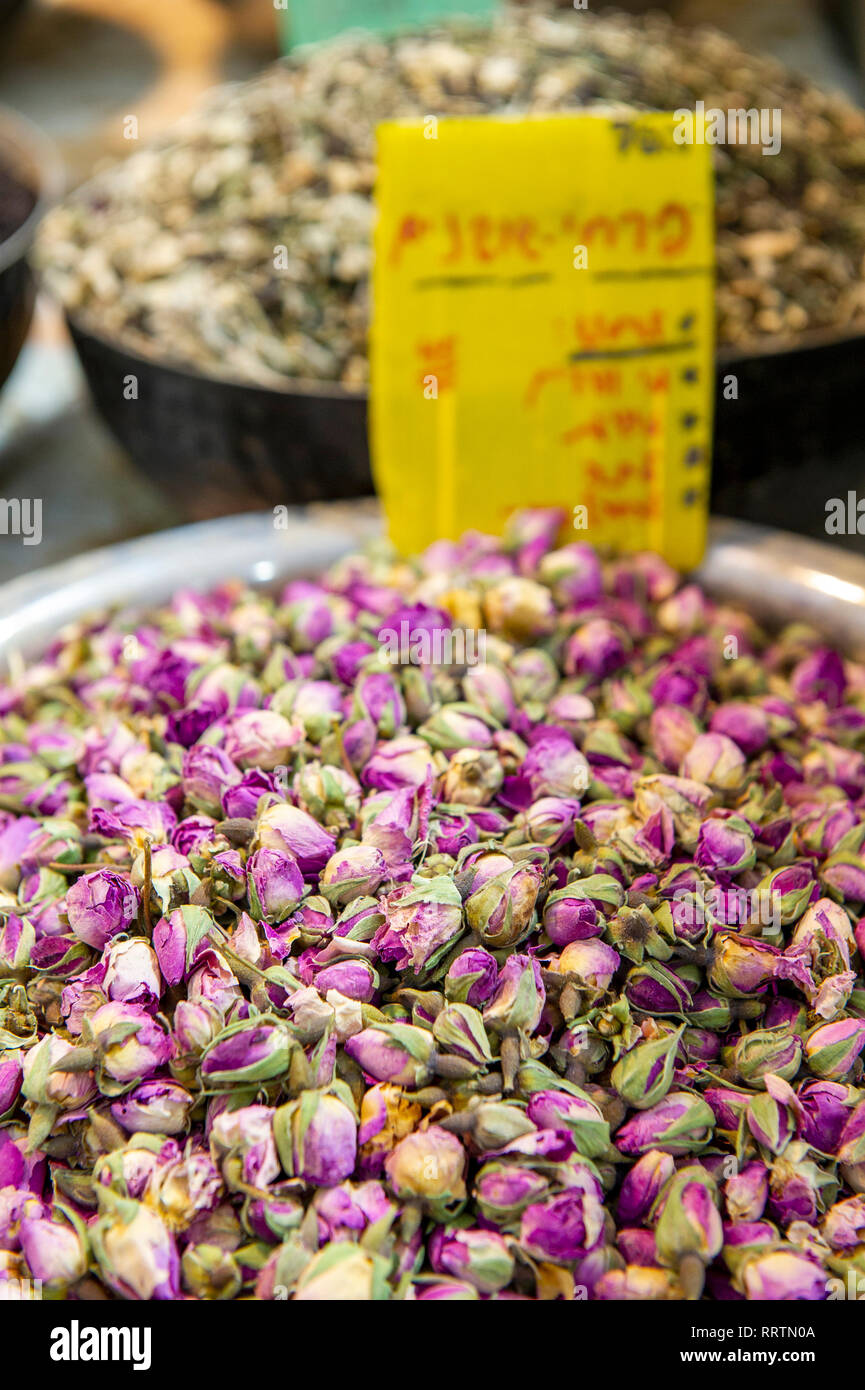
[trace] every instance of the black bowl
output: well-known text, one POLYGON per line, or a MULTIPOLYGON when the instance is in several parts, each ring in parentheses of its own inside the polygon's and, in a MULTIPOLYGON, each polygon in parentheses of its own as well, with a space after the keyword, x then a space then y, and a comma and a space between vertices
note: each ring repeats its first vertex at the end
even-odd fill
POLYGON ((22 219, 0 243, 0 388, 11 372, 27 334, 32 316, 35 294, 34 279, 26 259, 36 228, 50 201, 59 194, 62 180, 59 163, 52 146, 36 127, 23 118, 3 108, 0 112, 0 164, 5 175, 10 176, 19 187, 22 205, 22 219))
MULTIPOLYGON (((357 497, 373 492, 366 428, 367 396, 334 386, 299 382, 293 389, 275 390, 222 381, 133 354, 73 321, 69 326, 98 409, 135 464, 172 499, 189 520, 197 520, 263 506, 357 497), (126 399, 128 378, 135 377, 138 400, 126 399)), ((865 481, 861 404, 865 388, 865 336, 841 340, 813 338, 796 347, 753 355, 720 352, 717 358, 712 512, 824 537, 827 500, 865 481), (728 377, 735 376, 737 397, 729 400, 728 377)))

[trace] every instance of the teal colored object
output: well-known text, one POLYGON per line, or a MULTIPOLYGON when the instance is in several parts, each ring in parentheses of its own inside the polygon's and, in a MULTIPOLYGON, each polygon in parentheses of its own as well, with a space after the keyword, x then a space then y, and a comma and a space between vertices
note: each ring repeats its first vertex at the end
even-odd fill
POLYGON ((491 16, 497 7, 498 0, 283 0, 277 6, 283 52, 301 45, 331 39, 348 30, 364 29, 380 33, 393 32, 460 15, 474 18, 491 16))

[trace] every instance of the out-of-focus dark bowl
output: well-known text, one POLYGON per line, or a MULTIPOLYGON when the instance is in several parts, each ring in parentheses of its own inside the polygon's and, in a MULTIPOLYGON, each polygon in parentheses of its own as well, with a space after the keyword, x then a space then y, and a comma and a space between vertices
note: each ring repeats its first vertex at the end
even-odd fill
POLYGON ((34 279, 26 258, 38 224, 48 205, 61 193, 62 177, 59 161, 52 145, 27 119, 0 107, 0 164, 13 178, 33 195, 33 208, 14 230, 0 242, 0 388, 11 372, 27 334, 32 315, 35 293, 34 279))
MULTIPOLYGON (((286 391, 226 382, 131 353, 79 323, 69 323, 98 410, 139 469, 164 490, 191 521, 279 503, 288 504, 362 496, 373 491, 366 428, 366 395, 327 385, 301 382, 286 391), (138 400, 127 399, 126 381, 135 377, 138 400)), ((716 367, 715 438, 711 505, 714 512, 817 536, 825 534, 826 500, 865 480, 865 451, 860 423, 865 366, 865 336, 842 339, 813 339, 783 350, 750 354, 719 352, 716 367), (736 399, 730 399, 730 376, 736 377, 736 399)))
POLYGON ((260 388, 209 377, 137 355, 101 337, 71 318, 68 325, 98 410, 139 469, 166 492, 192 521, 278 504, 301 504, 369 495, 373 491, 366 436, 366 396, 324 383, 299 382, 294 389, 260 388))

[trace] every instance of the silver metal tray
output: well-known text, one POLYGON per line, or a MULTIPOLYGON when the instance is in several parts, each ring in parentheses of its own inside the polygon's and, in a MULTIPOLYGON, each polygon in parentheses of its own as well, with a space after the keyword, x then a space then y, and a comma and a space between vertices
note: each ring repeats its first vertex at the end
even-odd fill
MULTIPOLYGON (((5 664, 13 653, 26 657, 37 656, 68 622, 107 608, 141 609, 162 603, 182 587, 205 590, 233 577, 264 588, 292 577, 313 576, 356 547, 382 533, 377 508, 363 503, 326 505, 290 510, 286 527, 276 528, 272 512, 249 514, 190 525, 86 553, 76 559, 36 571, 0 587, 0 659, 5 664)), ((865 558, 823 543, 738 521, 713 520, 707 557, 696 576, 714 598, 740 605, 771 627, 795 620, 812 624, 829 640, 854 655, 865 654, 865 558)))

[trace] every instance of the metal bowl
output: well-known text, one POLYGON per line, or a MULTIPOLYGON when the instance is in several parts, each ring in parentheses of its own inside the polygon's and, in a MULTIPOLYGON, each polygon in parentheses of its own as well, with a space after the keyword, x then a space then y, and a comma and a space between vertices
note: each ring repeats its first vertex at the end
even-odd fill
MULTIPOLYGON (((276 530, 272 513, 238 516, 182 527, 98 550, 0 585, 0 662, 38 655, 66 623, 112 607, 136 611, 163 603, 181 588, 209 589, 231 577, 268 588, 291 577, 312 577, 356 547, 382 533, 377 509, 364 505, 299 509, 289 514, 287 527, 276 530)), ((811 623, 827 638, 854 655, 865 654, 865 558, 816 542, 746 523, 717 519, 711 523, 709 550, 696 576, 713 597, 739 605, 772 628, 794 619, 811 623)))
POLYGON ((28 217, 13 233, 0 243, 0 388, 11 372, 27 334, 32 316, 35 294, 34 279, 26 258, 38 224, 51 202, 61 195, 63 181, 60 163, 52 145, 38 129, 24 118, 4 108, 0 108, 0 159, 17 179, 35 195, 36 202, 28 217))
MULTIPOLYGON (((132 352, 72 318, 70 330, 97 408, 138 469, 160 488, 187 519, 196 520, 282 503, 287 505, 364 496, 373 492, 366 423, 367 393, 300 380, 285 389, 259 388, 222 380, 132 352), (139 382, 136 406, 124 398, 124 379, 133 374, 139 382)), ((865 371, 865 335, 842 340, 814 336, 797 346, 756 354, 720 352, 717 357, 712 511, 814 535, 824 526, 826 498, 856 486, 862 474, 861 397, 865 371), (725 384, 731 374, 737 378, 737 399, 727 399, 725 384), (831 410, 814 404, 831 400, 831 410)))

